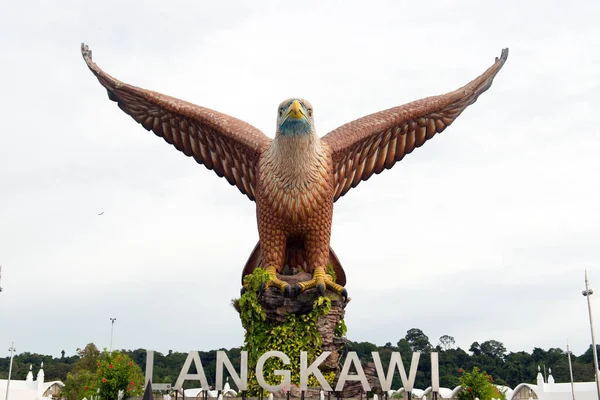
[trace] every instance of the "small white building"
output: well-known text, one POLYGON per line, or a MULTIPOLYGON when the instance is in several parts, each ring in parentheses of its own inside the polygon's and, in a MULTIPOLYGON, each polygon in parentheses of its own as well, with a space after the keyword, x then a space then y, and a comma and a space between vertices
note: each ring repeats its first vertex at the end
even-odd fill
MULTIPOLYGON (((59 398, 60 393, 64 385, 61 381, 45 382, 44 379, 43 362, 39 370, 35 382, 33 377, 32 366, 30 366, 30 370, 25 380, 17 380, 11 379, 9 389, 8 400, 51 400, 59 398)), ((0 400, 6 400, 6 393, 8 381, 0 379, 0 400)))
MULTIPOLYGON (((513 389, 505 386, 496 385, 499 390, 505 394, 507 400, 573 400, 572 388, 570 382, 564 383, 555 383, 550 368, 548 378, 546 382, 538 366, 537 384, 522 383, 518 385, 513 389)), ((576 400, 598 400, 597 390, 595 382, 578 382, 573 384, 573 389, 576 400)), ((459 391, 463 390, 460 385, 453 389, 445 388, 439 388, 438 400, 457 400, 459 391)), ((432 400, 432 388, 430 387, 424 390, 414 388, 411 394, 411 398, 417 400, 432 400)), ((406 395, 403 388, 396 390, 392 390, 388 392, 389 397, 405 399, 406 395)))
POLYGON ((573 400, 573 391, 577 400, 597 400, 598 396, 595 382, 575 382, 572 389, 570 382, 564 383, 555 383, 550 368, 547 383, 545 380, 538 366, 537 385, 523 383, 518 385, 513 391, 512 396, 506 400, 573 400))

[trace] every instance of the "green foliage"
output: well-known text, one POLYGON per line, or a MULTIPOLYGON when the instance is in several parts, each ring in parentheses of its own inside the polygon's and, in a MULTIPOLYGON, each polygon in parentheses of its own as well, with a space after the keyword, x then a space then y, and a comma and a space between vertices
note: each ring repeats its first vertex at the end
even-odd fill
POLYGON ((407 331, 405 338, 408 342, 414 352, 430 352, 432 347, 427 336, 423 332, 423 331, 417 328, 412 328, 407 331))
POLYGON ((333 279, 333 282, 337 282, 337 277, 332 265, 333 264, 328 264, 326 273, 330 275, 333 279))
POLYGON ((69 400, 79 400, 85 397, 84 393, 92 381, 97 367, 96 365, 101 353, 93 343, 90 343, 82 349, 78 348, 77 353, 79 359, 73 366, 72 371, 67 374, 64 388, 62 391, 62 395, 69 400))
MULTIPOLYGON (((293 314, 287 315, 284 323, 276 324, 266 321, 266 316, 259 303, 256 293, 262 283, 268 281, 268 275, 261 269, 256 269, 254 273, 245 277, 245 282, 249 288, 241 297, 238 303, 242 324, 246 331, 243 350, 248 351, 248 396, 260 395, 261 390, 255 375, 255 369, 259 357, 267 351, 281 351, 290 357, 290 365, 284 365, 282 361, 276 358, 270 358, 264 365, 263 372, 266 382, 272 385, 281 384, 283 377, 275 375, 274 371, 278 369, 291 370, 291 383, 299 386, 300 352, 306 350, 309 364, 319 356, 322 343, 317 328, 318 318, 328 313, 331 308, 331 299, 322 296, 315 300, 312 311, 305 314, 293 314)), ((309 376, 308 386, 318 386, 318 382, 314 376, 309 376)), ((329 382, 333 382, 334 372, 323 374, 329 382)))
POLYGON ((362 360, 371 358, 371 352, 379 350, 375 344, 368 342, 357 342, 347 341, 345 345, 345 352, 352 352, 350 351, 356 352, 358 357, 362 360))
POLYGON ((470 347, 469 350, 470 351, 474 354, 473 355, 477 356, 482 354, 480 347, 480 344, 477 342, 473 342, 470 347))
POLYGON ((492 376, 484 372, 480 372, 479 368, 473 367, 472 372, 465 372, 461 369, 458 370, 462 375, 459 380, 460 385, 463 389, 458 395, 459 400, 473 400, 477 399, 482 400, 490 400, 495 399, 506 400, 505 394, 497 389, 493 382, 492 376))
POLYGON ((484 342, 480 344, 480 349, 482 353, 489 356, 493 358, 497 358, 504 359, 506 355, 506 348, 502 343, 495 340, 489 340, 484 342))
POLYGON ((341 319, 337 326, 335 330, 334 335, 338 337, 345 337, 347 332, 347 328, 345 323, 343 319, 341 319))
POLYGON ((444 350, 448 350, 453 349, 455 345, 455 338, 449 335, 442 335, 439 339, 439 347, 444 350))
POLYGON ((78 362, 74 365, 72 373, 76 373, 84 370, 92 372, 96 371, 96 365, 97 361, 100 357, 101 353, 100 351, 94 343, 90 343, 82 349, 78 348, 77 351, 77 355, 80 357, 78 362))
MULTIPOLYGON (((44 366, 45 380, 50 381, 56 380, 65 381, 68 373, 79 358, 75 356, 60 358, 54 358, 53 356, 27 352, 23 352, 14 356, 12 374, 12 379, 19 380, 25 380, 30 367, 33 366, 34 378, 43 361, 44 366)), ((7 379, 10 360, 10 356, 5 358, 0 358, 0 379, 7 379)))
POLYGON ((65 384, 61 394, 65 398, 69 400, 79 400, 85 397, 84 392, 86 392, 86 388, 90 383, 94 377, 94 372, 83 370, 77 373, 73 373, 69 372, 66 379, 65 384))
POLYGON ((118 398, 119 391, 124 391, 124 398, 143 395, 144 379, 140 367, 131 360, 128 356, 117 351, 110 353, 105 350, 95 361, 95 365, 92 368, 89 361, 94 354, 88 355, 82 358, 82 363, 83 367, 77 368, 77 372, 69 373, 63 394, 68 400, 79 400, 84 397, 90 399, 95 396, 97 396, 102 399, 114 400, 118 398), (94 368, 94 372, 89 370, 94 368))
POLYGON ((247 333, 252 333, 255 329, 259 327, 256 323, 258 320, 264 322, 266 319, 266 315, 258 301, 257 293, 263 283, 269 282, 270 276, 261 268, 256 268, 253 273, 244 277, 244 283, 248 289, 240 298, 237 303, 237 307, 239 307, 242 324, 247 333))

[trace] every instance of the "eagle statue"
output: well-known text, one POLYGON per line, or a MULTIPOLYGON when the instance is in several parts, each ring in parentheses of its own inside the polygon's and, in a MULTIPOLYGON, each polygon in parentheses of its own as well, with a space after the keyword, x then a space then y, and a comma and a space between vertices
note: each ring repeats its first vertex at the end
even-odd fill
POLYGON ((318 136, 314 121, 314 108, 307 100, 300 98, 287 99, 278 106, 275 137, 271 139, 258 129, 236 118, 159 93, 136 87, 120 81, 107 74, 92 61, 92 51, 82 43, 82 55, 89 68, 119 107, 147 130, 153 132, 180 151, 223 177, 256 204, 256 210, 259 239, 244 268, 241 279, 258 267, 263 267, 270 277, 264 287, 275 287, 291 298, 310 288, 316 288, 321 295, 327 288, 347 299, 345 272, 330 246, 333 206, 336 201, 361 182, 392 167, 415 149, 445 129, 488 88, 508 57, 508 49, 502 50, 500 58, 481 75, 457 90, 441 95, 426 98, 366 116, 341 126, 322 137, 318 136), (286 277, 303 270, 306 279, 294 282, 286 277))

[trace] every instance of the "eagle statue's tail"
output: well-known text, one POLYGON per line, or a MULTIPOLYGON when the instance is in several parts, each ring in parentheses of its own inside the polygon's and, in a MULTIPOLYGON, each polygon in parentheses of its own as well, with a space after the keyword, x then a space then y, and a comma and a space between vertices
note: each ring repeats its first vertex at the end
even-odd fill
MULTIPOLYGON (((286 248, 285 261, 282 275, 292 275, 297 272, 306 270, 307 258, 302 245, 288 242, 286 248)), ((252 273, 257 267, 264 267, 262 264, 263 258, 259 242, 255 247, 247 261, 242 274, 242 285, 245 276, 252 273)), ((330 246, 329 251, 329 258, 328 265, 331 265, 335 274, 337 284, 345 287, 346 281, 346 276, 340 262, 332 248, 330 246)))

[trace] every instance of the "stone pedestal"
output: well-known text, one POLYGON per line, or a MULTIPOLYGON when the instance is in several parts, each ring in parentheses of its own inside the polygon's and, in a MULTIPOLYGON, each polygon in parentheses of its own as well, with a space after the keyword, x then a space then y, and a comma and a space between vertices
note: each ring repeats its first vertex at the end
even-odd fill
MULTIPOLYGON (((258 287, 269 277, 261 270, 247 277, 248 289, 239 300, 234 300, 233 305, 239 313, 242 324, 246 331, 244 350, 248 351, 249 382, 248 387, 249 396, 260 393, 253 370, 259 356, 268 351, 281 351, 290 358, 290 365, 283 365, 280 360, 271 358, 266 365, 265 379, 271 379, 273 384, 280 382, 273 374, 274 369, 285 369, 291 371, 291 387, 285 388, 293 396, 299 383, 300 353, 305 350, 308 354, 308 362, 312 363, 323 351, 332 352, 319 367, 324 377, 332 383, 341 370, 340 360, 346 340, 343 336, 342 322, 349 299, 345 301, 336 293, 328 291, 321 297, 316 289, 309 289, 294 298, 286 298, 279 289, 272 287, 260 292, 258 287)), ((308 280, 311 276, 302 272, 292 276, 280 276, 292 285, 298 280, 308 280)), ((309 386, 317 381, 312 376, 309 380, 309 386)), ((274 393, 275 397, 284 397, 285 393, 274 393)))
MULTIPOLYGON (((349 301, 344 302, 341 296, 327 290, 325 296, 331 299, 331 309, 327 314, 318 318, 317 325, 318 332, 322 341, 321 352, 326 351, 331 351, 330 356, 321 365, 321 370, 325 372, 330 371, 334 371, 337 375, 341 369, 340 360, 345 342, 347 338, 336 336, 336 329, 345 315, 345 308, 349 301)), ((269 288, 262 293, 258 300, 267 316, 267 321, 273 324, 283 323, 287 315, 292 314, 306 314, 313 310, 313 306, 319 295, 316 289, 310 289, 302 293, 294 299, 285 298, 277 288, 269 288)), ((300 355, 294 355, 290 354, 289 357, 297 357, 300 355)))

